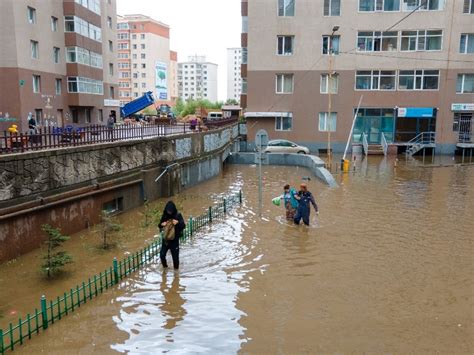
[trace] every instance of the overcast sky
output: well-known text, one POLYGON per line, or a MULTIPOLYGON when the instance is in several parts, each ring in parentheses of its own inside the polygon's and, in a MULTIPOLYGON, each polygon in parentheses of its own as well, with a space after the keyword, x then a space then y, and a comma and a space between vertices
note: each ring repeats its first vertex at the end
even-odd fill
POLYGON ((178 51, 178 61, 187 60, 188 55, 205 55, 208 61, 219 64, 218 83, 218 92, 219 100, 226 100, 226 48, 235 47, 240 47, 241 20, 240 13, 240 6, 241 0, 117 0, 117 11, 118 15, 133 14, 142 14, 169 25, 171 29, 171 50, 178 51))

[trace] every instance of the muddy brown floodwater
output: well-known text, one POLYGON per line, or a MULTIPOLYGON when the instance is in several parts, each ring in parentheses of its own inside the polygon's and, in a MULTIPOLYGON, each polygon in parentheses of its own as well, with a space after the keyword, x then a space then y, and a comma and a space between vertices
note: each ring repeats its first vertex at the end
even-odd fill
MULTIPOLYGON (((51 327, 18 349, 18 353, 80 354, 121 352, 140 354, 168 352, 177 354, 206 353, 221 354, 244 353, 267 354, 275 353, 402 354, 411 353, 473 354, 473 260, 474 166, 426 168, 400 164, 395 169, 391 160, 372 158, 364 161, 355 173, 336 176, 340 186, 332 190, 313 178, 309 183, 320 207, 320 217, 312 216, 312 227, 288 225, 283 217, 283 208, 271 205, 271 199, 279 194, 283 183, 298 184, 303 176, 311 175, 306 169, 291 167, 265 167, 263 217, 259 219, 256 168, 249 166, 228 166, 221 176, 183 192, 177 197, 186 218, 199 213, 215 199, 223 194, 243 188, 244 205, 230 212, 227 219, 201 231, 181 248, 182 269, 177 273, 163 270, 158 263, 151 264, 51 327)), ((93 231, 74 235, 67 247, 76 257, 76 263, 62 279, 47 284, 36 274, 39 252, 28 254, 14 262, 0 267, 0 309, 4 314, 1 325, 36 306, 42 292, 53 298, 86 277, 108 266, 112 257, 135 250, 152 239, 155 228, 141 228, 143 209, 137 209, 119 217, 125 226, 119 248, 104 253, 94 247, 98 238, 93 231)))

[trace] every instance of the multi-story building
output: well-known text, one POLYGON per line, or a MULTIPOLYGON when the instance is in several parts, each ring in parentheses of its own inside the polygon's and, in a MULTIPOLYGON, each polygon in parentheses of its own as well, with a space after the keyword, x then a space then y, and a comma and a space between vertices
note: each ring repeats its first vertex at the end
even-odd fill
POLYGON ((206 99, 212 102, 216 102, 218 97, 217 94, 217 71, 218 65, 213 63, 207 62, 205 56, 189 56, 187 62, 178 63, 178 93, 180 98, 184 100, 193 99, 206 99))
POLYGON ((400 147, 423 132, 433 131, 436 135, 436 148, 438 152, 451 153, 459 144, 472 142, 474 106, 474 0, 356 0, 352 1, 332 0, 311 1, 289 0, 242 0, 242 47, 248 48, 248 64, 242 64, 243 90, 241 102, 245 107, 250 139, 254 136, 257 129, 266 128, 271 138, 285 138, 307 145, 314 150, 326 148, 329 133, 333 151, 341 151, 348 138, 355 113, 358 113, 352 138, 355 143, 362 142, 365 137, 369 143, 392 142, 400 147), (356 111, 360 99, 360 109, 356 111))
POLYGON ((121 105, 141 96, 146 92, 152 91, 157 104, 164 103, 173 104, 176 99, 176 90, 172 89, 177 87, 176 78, 176 69, 177 53, 170 51, 170 26, 143 15, 126 15, 118 17, 117 24, 118 54, 120 97, 121 105))
POLYGON ((228 48, 227 51, 227 100, 233 99, 234 100, 240 101, 241 89, 242 84, 241 80, 242 48, 228 48))
POLYGON ((109 114, 116 114, 119 107, 118 96, 117 63, 115 55, 116 32, 115 28, 116 8, 116 0, 1 0, 0 5, 0 40, 2 44, 2 54, 0 58, 0 129, 3 130, 15 123, 22 132, 28 128, 27 119, 31 111, 40 126, 86 125, 94 123, 104 123, 109 114))

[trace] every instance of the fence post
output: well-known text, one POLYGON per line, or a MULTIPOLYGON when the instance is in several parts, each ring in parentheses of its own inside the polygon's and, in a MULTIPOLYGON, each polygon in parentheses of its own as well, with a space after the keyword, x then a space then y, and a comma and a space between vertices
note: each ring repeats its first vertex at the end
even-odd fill
POLYGON ((42 323, 43 329, 47 329, 48 327, 48 321, 47 310, 46 299, 45 295, 42 295, 41 300, 41 307, 42 319, 42 323))
POLYGON ((118 264, 117 259, 115 256, 113 260, 113 264, 114 276, 115 284, 118 284, 119 282, 119 281, 118 264))
POLYGON ((189 227, 191 237, 193 234, 193 220, 192 215, 189 219, 188 225, 189 227))
POLYGON ((4 349, 5 351, 4 346, 3 335, 3 331, 4 330, 0 329, 0 354, 4 355, 4 349))
POLYGON ((226 200, 224 197, 223 202, 223 211, 225 215, 227 211, 226 210, 226 200))
POLYGON ((242 190, 239 190, 239 203, 242 204, 242 190))
POLYGON ((209 223, 212 223, 212 206, 209 206, 209 223))

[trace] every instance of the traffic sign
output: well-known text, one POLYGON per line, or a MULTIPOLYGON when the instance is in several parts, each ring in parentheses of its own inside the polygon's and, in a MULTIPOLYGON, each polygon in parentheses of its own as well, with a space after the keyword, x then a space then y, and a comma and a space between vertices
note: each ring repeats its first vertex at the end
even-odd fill
POLYGON ((265 148, 268 144, 269 139, 268 138, 268 134, 264 129, 260 129, 256 134, 255 138, 256 146, 261 149, 261 148, 265 148))

